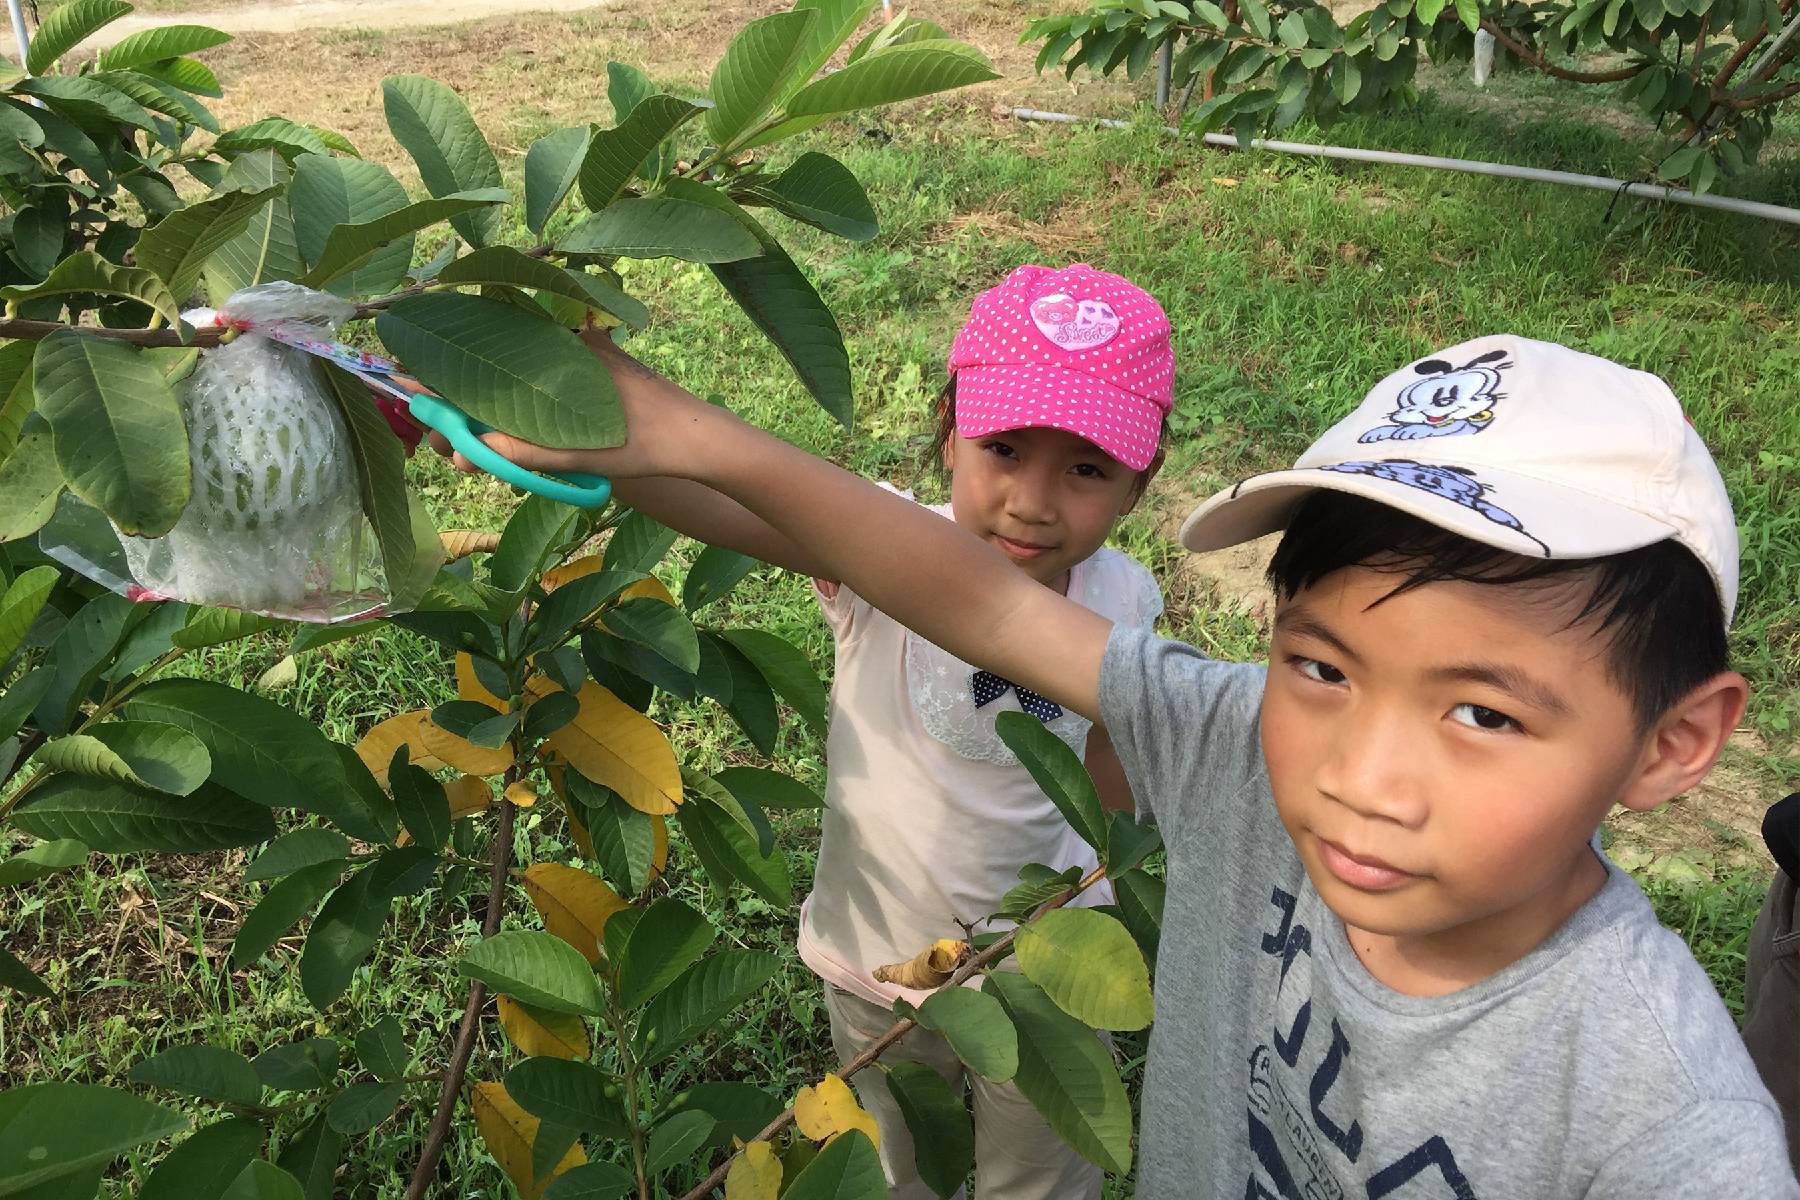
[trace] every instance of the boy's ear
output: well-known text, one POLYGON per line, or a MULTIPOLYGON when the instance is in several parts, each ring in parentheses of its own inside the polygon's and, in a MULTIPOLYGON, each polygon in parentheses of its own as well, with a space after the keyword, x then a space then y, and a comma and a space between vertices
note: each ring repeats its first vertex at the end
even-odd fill
POLYGON ((1697 785, 1714 765, 1742 717, 1747 704, 1748 684, 1737 672, 1723 672, 1700 684, 1659 718, 1649 734, 1639 771, 1619 803, 1636 811, 1650 811, 1697 785))

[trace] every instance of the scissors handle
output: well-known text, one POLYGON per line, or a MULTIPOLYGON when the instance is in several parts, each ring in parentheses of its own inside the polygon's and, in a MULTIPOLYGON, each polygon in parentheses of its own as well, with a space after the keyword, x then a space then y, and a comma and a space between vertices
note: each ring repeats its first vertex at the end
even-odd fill
POLYGON ((506 458, 480 440, 480 435, 491 431, 489 427, 473 420, 462 410, 433 394, 413 393, 407 397, 411 413, 417 420, 444 435, 455 449, 476 466, 508 483, 552 500, 587 509, 600 508, 608 502, 611 492, 610 481, 604 476, 575 472, 546 475, 531 471, 506 458))

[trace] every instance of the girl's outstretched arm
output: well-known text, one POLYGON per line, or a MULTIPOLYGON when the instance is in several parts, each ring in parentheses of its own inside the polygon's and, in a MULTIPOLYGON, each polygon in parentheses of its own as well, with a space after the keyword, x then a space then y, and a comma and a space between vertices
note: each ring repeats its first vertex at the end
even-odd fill
POLYGON ((613 449, 550 450, 495 433, 485 438, 498 452, 531 469, 589 471, 621 481, 659 477, 690 481, 722 494, 784 538, 810 563, 809 573, 843 582, 876 607, 951 653, 1095 719, 1098 715, 1099 670, 1112 623, 1036 582, 1014 567, 1000 551, 926 509, 771 436, 685 390, 624 355, 600 351, 618 386, 629 432, 625 445, 613 449))

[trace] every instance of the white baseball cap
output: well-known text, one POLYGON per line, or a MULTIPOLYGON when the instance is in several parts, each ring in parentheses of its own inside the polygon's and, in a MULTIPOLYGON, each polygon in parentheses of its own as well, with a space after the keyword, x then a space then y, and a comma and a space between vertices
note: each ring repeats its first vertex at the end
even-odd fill
POLYGON ((1672 538, 1696 555, 1715 581, 1728 627, 1735 608, 1740 548, 1733 511, 1718 468, 1666 383, 1654 375, 1552 343, 1499 334, 1467 341, 1398 370, 1372 389, 1357 408, 1317 440, 1289 469, 1250 477, 1198 506, 1181 528, 1181 542, 1192 552, 1223 548, 1282 529, 1304 496, 1321 488, 1363 496, 1470 539, 1524 555, 1558 559, 1606 557, 1672 538))

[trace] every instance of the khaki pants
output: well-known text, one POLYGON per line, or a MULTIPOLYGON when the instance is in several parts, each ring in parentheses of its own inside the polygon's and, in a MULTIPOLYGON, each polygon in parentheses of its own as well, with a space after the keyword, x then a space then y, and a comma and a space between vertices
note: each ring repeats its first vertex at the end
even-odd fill
MULTIPOLYGON (((980 1200, 1097 1200, 1102 1191, 1102 1173, 1061 1140, 1013 1084, 996 1084, 967 1071, 941 1036, 916 1028, 883 1054, 883 1061, 913 1061, 932 1067, 958 1091, 966 1084, 972 1095, 976 1154, 976 1193, 980 1200)), ((912 1137, 879 1069, 869 1068, 852 1078, 861 1103, 877 1120, 881 1137, 880 1155, 893 1200, 935 1200, 935 1194, 918 1178, 912 1137)), ((828 985, 824 992, 834 1048, 841 1061, 847 1061, 887 1031, 896 1019, 892 1012, 828 985)))
POLYGON ((1747 950, 1746 1011, 1742 1037, 1766 1085, 1782 1109, 1787 1127, 1790 1155, 1796 1171, 1800 1173, 1800 885, 1779 870, 1752 932, 1747 950))

